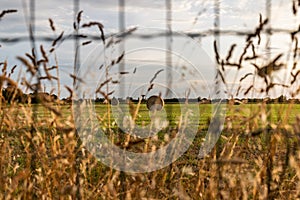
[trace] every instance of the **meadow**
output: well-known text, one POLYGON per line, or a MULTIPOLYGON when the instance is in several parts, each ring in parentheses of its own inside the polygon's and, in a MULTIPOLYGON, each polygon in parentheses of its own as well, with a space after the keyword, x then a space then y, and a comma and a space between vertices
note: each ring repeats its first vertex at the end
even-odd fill
MULTIPOLYGON (((264 199, 268 195, 275 199, 291 199, 299 197, 299 126, 300 118, 295 117, 300 113, 300 104, 272 104, 258 103, 256 104, 227 105, 227 114, 222 134, 215 148, 204 158, 198 159, 199 150, 208 126, 211 115, 212 104, 199 104, 199 109, 202 113, 198 125, 197 135, 186 153, 175 162, 169 166, 157 171, 146 173, 127 173, 118 171, 102 164, 80 144, 80 139, 76 134, 72 120, 71 104, 63 105, 53 105, 62 115, 56 115, 50 110, 39 104, 30 106, 19 104, 1 105, 6 108, 1 110, 0 160, 1 168, 0 194, 2 199, 24 198, 29 199, 51 198, 60 199, 79 198, 88 199, 144 199, 219 199, 223 198, 246 199, 264 199), (38 115, 34 124, 30 123, 31 117, 27 115, 35 110, 38 115), (263 121, 269 118, 270 122, 267 127, 263 121)), ((141 140, 137 142, 132 138, 133 143, 129 143, 126 149, 140 152, 145 150, 145 145, 157 145, 165 139, 162 131, 159 138, 152 143, 141 140)), ((107 109, 112 106, 104 104, 95 104, 95 109, 99 119, 99 126, 107 126, 107 109)), ((149 112, 143 103, 139 110, 136 124, 149 123, 149 112)), ((181 113, 179 104, 166 104, 165 107, 171 107, 173 111, 173 119, 181 113)), ((112 132, 119 134, 114 121, 110 120, 112 132)), ((122 146, 116 139, 116 145, 122 146)), ((176 125, 175 120, 171 125, 176 125)))

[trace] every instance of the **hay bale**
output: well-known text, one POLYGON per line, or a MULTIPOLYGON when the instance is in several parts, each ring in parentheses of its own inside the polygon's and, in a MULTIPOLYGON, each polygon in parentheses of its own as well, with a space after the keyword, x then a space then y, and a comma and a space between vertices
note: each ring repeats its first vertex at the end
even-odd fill
POLYGON ((114 106, 120 105, 119 104, 119 100, 117 98, 113 97, 111 100, 111 105, 114 106))
POLYGON ((153 111, 158 111, 162 110, 162 109, 164 106, 164 100, 159 96, 154 95, 150 97, 149 97, 146 104, 148 109, 148 110, 153 111))

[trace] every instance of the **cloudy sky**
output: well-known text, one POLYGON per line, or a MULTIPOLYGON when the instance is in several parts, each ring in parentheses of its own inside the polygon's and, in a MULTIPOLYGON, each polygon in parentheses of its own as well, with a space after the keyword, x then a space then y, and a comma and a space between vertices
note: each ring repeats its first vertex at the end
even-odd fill
MULTIPOLYGON (((214 66, 213 35, 206 35, 205 37, 190 39, 186 37, 179 39, 173 38, 171 45, 172 54, 171 59, 176 61, 173 68, 168 68, 165 63, 168 38, 161 38, 138 40, 129 39, 124 41, 126 55, 125 60, 125 71, 130 72, 120 79, 127 88, 118 87, 113 89, 121 88, 126 90, 126 95, 144 94, 156 72, 162 69, 155 79, 157 87, 153 91, 160 92, 168 87, 168 78, 171 72, 173 96, 185 96, 188 92, 188 88, 193 88, 194 96, 210 96, 213 89, 214 66), (133 73, 136 67, 138 72, 133 73)), ((13 76, 16 80, 25 73, 25 69, 15 57, 22 56, 31 51, 31 45, 28 41, 29 1, 23 0, 1 0, 1 10, 17 8, 18 12, 5 15, 0 22, 0 57, 2 63, 6 59, 10 70, 14 65, 18 66, 13 76), (24 38, 17 42, 7 42, 7 39, 17 39, 24 38)), ((182 33, 201 33, 214 29, 214 0, 172 0, 171 12, 172 18, 170 22, 172 31, 182 33)), ((73 33, 74 9, 73 2, 64 0, 36 1, 35 14, 36 19, 35 26, 35 34, 38 38, 49 37, 55 38, 64 30, 64 37, 73 33), (56 30, 52 31, 49 24, 49 17, 53 20, 56 30)), ((267 7, 265 1, 231 0, 220 0, 220 29, 235 31, 254 31, 259 22, 259 13, 265 18, 267 7)), ((162 0, 125 0, 125 28, 142 27, 140 33, 159 33, 165 31, 167 26, 166 13, 166 2, 162 0)), ((85 0, 80 2, 79 9, 83 11, 81 24, 93 21, 101 22, 104 26, 104 32, 108 36, 119 32, 119 8, 117 0, 85 0)), ((49 53, 52 42, 38 40, 36 44, 37 48, 42 44, 48 53, 50 60, 49 66, 55 65, 55 56, 57 56, 61 85, 61 93, 63 97, 69 95, 63 86, 73 84, 69 74, 73 73, 74 57, 74 40, 65 40, 57 46, 55 53, 49 53)), ((98 40, 80 47, 81 65, 90 68, 89 73, 94 76, 87 77, 101 82, 105 80, 104 71, 98 70, 101 62, 106 64, 108 59, 116 58, 122 45, 118 44, 103 52, 102 42, 98 40)), ((271 27, 277 29, 296 30, 300 22, 299 11, 296 17, 292 12, 292 0, 273 0, 271 7, 271 27)), ((272 35, 270 41, 266 36, 262 35, 262 42, 256 50, 266 57, 272 57, 284 52, 283 61, 290 62, 291 41, 289 33, 277 33, 272 35)), ((232 44, 238 45, 232 59, 237 59, 245 46, 245 36, 227 35, 220 36, 220 57, 226 57, 226 53, 232 44)), ((233 93, 237 90, 239 79, 248 73, 254 72, 254 67, 238 71, 234 69, 226 71, 227 89, 233 93)), ((99 36, 99 31, 96 27, 86 29, 80 29, 80 33, 99 36)), ((278 87, 271 92, 275 96, 282 92, 287 95, 291 90, 278 87)), ((280 73, 275 81, 285 83, 288 78, 284 78, 287 70, 280 73)), ((57 93, 57 82, 45 83, 46 90, 50 91, 53 87, 57 93)), ((243 86, 245 89, 253 82, 252 78, 245 81, 243 86)), ((116 71, 112 69, 110 73, 115 75, 116 71)), ((81 39, 81 44, 89 39, 81 39)), ((91 81, 90 84, 97 85, 97 83, 91 81)))

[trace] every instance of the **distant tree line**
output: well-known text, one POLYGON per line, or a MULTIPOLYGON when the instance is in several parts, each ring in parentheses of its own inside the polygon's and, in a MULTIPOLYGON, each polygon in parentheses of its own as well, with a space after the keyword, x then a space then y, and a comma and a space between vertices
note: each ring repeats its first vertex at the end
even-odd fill
MULTIPOLYGON (((2 101, 10 103, 14 102, 21 103, 41 103, 42 101, 53 102, 60 101, 64 103, 71 103, 73 99, 69 98, 58 99, 57 95, 44 92, 26 94, 22 92, 22 90, 16 87, 8 85, 10 86, 2 89, 2 101)), ((264 102, 269 104, 276 103, 293 103, 300 104, 300 99, 288 99, 283 95, 276 98, 240 98, 228 99, 222 102, 233 104, 247 104, 264 102)), ((176 98, 164 99, 164 103, 183 103, 187 102, 190 103, 211 104, 212 100, 208 98, 203 98, 200 97, 196 98, 188 98, 190 99, 182 98, 176 98)), ((134 103, 138 103, 140 99, 136 98, 128 97, 126 99, 122 98, 117 98, 113 98, 108 100, 104 98, 100 98, 92 99, 90 100, 96 103, 112 103, 110 104, 125 103, 129 101, 134 103)), ((147 99, 143 97, 141 100, 141 103, 146 103, 147 99)), ((219 100, 214 100, 217 101, 219 100)))
MULTIPOLYGON (((219 102, 221 101, 227 103, 240 104, 244 104, 259 103, 264 102, 268 104, 277 103, 295 103, 300 104, 300 99, 288 99, 284 96, 282 95, 276 98, 239 98, 220 100, 222 99, 214 99, 214 102, 219 102)), ((196 98, 188 98, 190 99, 182 98, 176 98, 164 99, 165 104, 166 103, 184 103, 186 102, 190 103, 211 104, 212 100, 208 98, 203 98, 200 97, 196 98)), ((98 98, 94 100, 91 100, 97 103, 111 103, 112 101, 116 101, 120 103, 122 103, 130 101, 134 103, 138 103, 140 99, 136 98, 128 97, 126 99, 120 98, 114 98, 107 100, 103 98, 98 98)), ((143 98, 140 103, 144 103, 148 100, 143 98)))

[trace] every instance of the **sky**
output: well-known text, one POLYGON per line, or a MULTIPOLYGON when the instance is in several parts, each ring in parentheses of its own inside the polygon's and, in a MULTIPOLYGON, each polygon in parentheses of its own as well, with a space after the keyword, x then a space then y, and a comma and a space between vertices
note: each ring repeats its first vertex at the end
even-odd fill
MULTIPOLYGON (((101 64, 108 65, 110 61, 120 56, 121 47, 125 49, 124 66, 124 76, 118 76, 118 65, 109 68, 109 76, 119 80, 119 84, 110 84, 107 91, 113 91, 115 96, 125 95, 129 96, 150 95, 160 93, 166 97, 184 97, 188 95, 192 97, 212 97, 217 96, 214 82, 215 70, 215 57, 213 45, 215 38, 211 35, 191 39, 182 33, 200 33, 214 29, 214 0, 172 0, 170 25, 173 31, 182 34, 182 37, 174 37, 168 45, 169 38, 160 37, 149 39, 141 39, 127 38, 103 51, 102 41, 93 41, 90 45, 80 46, 80 61, 83 77, 89 83, 81 89, 92 91, 108 77, 104 68, 98 70, 101 64), (152 79, 157 71, 161 71, 154 79, 154 89, 147 93, 152 79), (167 55, 171 55, 172 67, 166 61, 167 55), (174 92, 168 93, 168 88, 174 92), (170 54, 165 53, 170 50, 170 54)), ((18 12, 5 15, 0 22, 0 61, 8 61, 8 69, 18 66, 12 77, 19 82, 21 88, 26 89, 21 84, 21 77, 25 76, 26 70, 16 57, 21 56, 25 57, 25 53, 31 52, 31 43, 26 39, 28 35, 29 1, 23 0, 1 0, 1 10, 17 8, 18 12), (14 38, 24 38, 24 40, 16 42, 8 42, 4 40, 14 38)), ((74 17, 72 1, 60 0, 36 1, 35 14, 35 35, 39 37, 58 37, 63 30, 65 36, 73 33, 73 25, 74 17), (52 31, 49 24, 49 17, 53 20, 56 30, 52 31)), ((158 34, 166 31, 168 27, 166 16, 166 2, 162 0, 125 0, 125 15, 124 21, 126 29, 138 27, 138 31, 133 34, 158 34)), ((259 22, 259 14, 265 19, 267 7, 265 1, 231 0, 220 0, 220 30, 243 31, 254 31, 259 22)), ((85 0, 80 2, 79 9, 83 11, 81 24, 96 21, 103 24, 105 36, 109 36, 120 32, 119 8, 117 0, 85 0)), ((55 65, 58 61, 61 90, 61 98, 69 95, 64 85, 72 86, 72 79, 69 74, 73 74, 74 58, 74 40, 65 40, 59 44, 54 53, 49 52, 52 42, 37 40, 36 47, 43 45, 49 57, 49 66, 55 65)), ((291 64, 291 49, 292 45, 290 35, 285 33, 274 33, 270 38, 263 34, 261 44, 256 46, 256 50, 262 54, 266 59, 259 60, 257 64, 263 65, 267 63, 267 59, 274 57, 280 53, 284 53, 281 60, 291 64)), ((297 16, 292 14, 292 0, 272 0, 270 26, 277 29, 296 30, 300 22, 300 8, 297 16)), ((227 84, 226 86, 220 85, 221 89, 228 92, 222 95, 244 96, 236 93, 240 78, 246 74, 255 72, 254 68, 249 65, 239 70, 228 68, 224 74, 227 84)), ((232 60, 237 60, 245 46, 245 36, 231 35, 220 35, 218 48, 223 59, 233 43, 237 45, 232 60)), ((290 66, 286 65, 286 70, 277 72, 274 76, 274 81, 284 83, 289 81, 290 66)), ((277 96, 281 94, 288 96, 295 88, 274 87, 270 92, 270 96, 277 96)), ((254 82, 258 85, 263 85, 263 80, 248 77, 243 83, 242 87, 244 91, 254 82)), ((57 81, 43 83, 45 91, 57 93, 58 89, 57 81)), ((99 36, 99 29, 95 28, 80 29, 79 33, 99 36)), ((264 97, 260 94, 251 94, 255 96, 264 97)), ((80 44, 88 40, 81 39, 80 44)))

